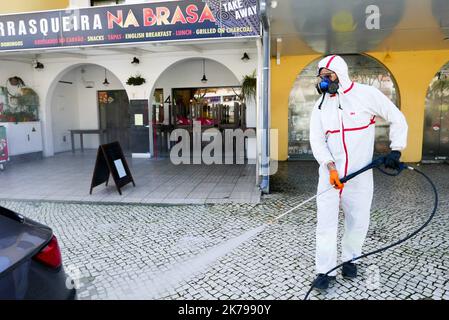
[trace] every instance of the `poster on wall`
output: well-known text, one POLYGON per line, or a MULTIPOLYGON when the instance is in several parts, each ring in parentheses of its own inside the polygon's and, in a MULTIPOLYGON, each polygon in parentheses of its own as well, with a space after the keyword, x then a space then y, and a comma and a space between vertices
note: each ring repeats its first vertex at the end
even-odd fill
POLYGON ((6 82, 6 86, 0 86, 0 122, 18 122, 39 121, 39 97, 33 89, 25 86, 15 85, 10 85, 11 82, 15 84, 15 82, 10 79, 18 79, 23 80, 18 77, 11 77, 6 82))
POLYGON ((146 42, 158 42, 203 39, 260 37, 259 9, 257 0, 180 0, 172 1, 138 4, 97 7, 61 10, 5 15, 0 16, 0 51, 86 46, 146 42))

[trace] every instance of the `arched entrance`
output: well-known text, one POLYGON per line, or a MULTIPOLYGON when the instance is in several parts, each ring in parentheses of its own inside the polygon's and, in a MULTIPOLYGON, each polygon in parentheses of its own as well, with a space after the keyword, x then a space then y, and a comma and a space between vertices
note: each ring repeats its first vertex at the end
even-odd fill
POLYGON ((423 148, 423 160, 445 160, 449 159, 449 63, 447 63, 435 76, 430 83, 426 98, 425 111, 424 135, 423 148))
POLYGON ((151 107, 150 109, 153 131, 150 143, 155 154, 160 155, 169 151, 169 145, 168 137, 171 131, 178 128, 192 130, 193 122, 200 121, 202 129, 213 128, 223 129, 228 128, 234 129, 246 127, 246 110, 241 100, 241 85, 234 73, 221 63, 212 59, 198 58, 189 58, 177 62, 168 67, 160 76, 155 83, 150 100, 151 107))
MULTIPOLYGON (((289 159, 306 160, 313 160, 313 156, 309 141, 309 121, 313 106, 319 97, 316 91, 315 86, 317 80, 316 76, 317 64, 321 58, 309 64, 298 76, 291 91, 289 99, 289 125, 288 148, 289 159)), ((350 76, 353 81, 374 86, 381 90, 394 103, 399 107, 399 97, 396 83, 390 72, 380 63, 374 59, 364 55, 342 55, 349 67, 350 76)), ((389 125, 382 119, 378 118, 376 125, 376 132, 375 153, 386 153, 389 149, 389 125)))
POLYGON ((75 149, 97 149, 100 144, 119 141, 124 151, 129 151, 130 145, 129 126, 130 128, 129 102, 127 94, 121 82, 114 74, 104 67, 94 64, 81 64, 70 67, 66 70, 56 79, 49 96, 50 110, 54 152, 58 153, 72 150, 72 130, 84 131, 82 140, 79 133, 73 136, 75 149))

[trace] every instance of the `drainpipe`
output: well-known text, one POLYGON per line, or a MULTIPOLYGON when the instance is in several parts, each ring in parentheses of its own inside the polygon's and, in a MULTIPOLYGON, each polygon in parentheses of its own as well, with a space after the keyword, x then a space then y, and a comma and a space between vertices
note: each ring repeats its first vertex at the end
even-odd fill
POLYGON ((270 24, 268 14, 268 5, 267 0, 260 0, 260 10, 263 29, 263 36, 262 40, 263 44, 263 62, 262 85, 262 113, 261 158, 261 170, 262 180, 259 186, 262 193, 269 194, 269 171, 270 167, 269 146, 269 118, 270 78, 270 24))

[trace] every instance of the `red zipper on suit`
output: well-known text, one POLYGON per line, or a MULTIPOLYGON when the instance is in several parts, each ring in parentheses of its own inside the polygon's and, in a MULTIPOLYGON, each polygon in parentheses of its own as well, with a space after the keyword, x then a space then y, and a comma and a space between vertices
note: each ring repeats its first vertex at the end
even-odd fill
MULTIPOLYGON (((368 125, 361 127, 347 128, 343 130, 345 131, 356 131, 363 130, 368 128, 372 125, 376 123, 375 118, 375 116, 374 116, 370 119, 370 123, 368 125)), ((330 134, 340 133, 340 130, 327 130, 325 134, 325 135, 330 134)))
POLYGON ((343 119, 342 121, 343 132, 342 134, 343 144, 346 158, 345 163, 345 168, 344 177, 346 177, 348 168, 348 153, 345 138, 345 133, 343 119))

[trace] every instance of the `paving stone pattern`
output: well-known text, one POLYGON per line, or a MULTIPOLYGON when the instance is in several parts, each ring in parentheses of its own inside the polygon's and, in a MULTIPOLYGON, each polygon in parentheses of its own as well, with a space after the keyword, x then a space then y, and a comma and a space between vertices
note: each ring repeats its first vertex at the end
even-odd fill
MULTIPOLYGON (((280 164, 279 172, 272 179, 272 194, 264 196, 260 204, 246 204, 240 203, 188 205, 100 204, 17 201, 0 200, 0 204, 52 227, 59 240, 66 269, 79 280, 78 299, 302 299, 314 278, 316 204, 312 203, 286 216, 276 223, 262 228, 246 241, 236 245, 234 240, 313 195, 317 181, 317 165, 312 162, 289 162, 280 164)), ((419 167, 435 181, 440 195, 440 205, 435 218, 424 231, 402 245, 361 261, 359 278, 345 281, 338 273, 336 281, 327 292, 314 291, 310 299, 449 299, 449 206, 448 195, 449 165, 426 165, 419 167)), ((427 183, 415 173, 408 171, 393 179, 375 172, 375 191, 370 228, 364 248, 365 252, 393 242, 413 231, 426 220, 433 205, 433 196, 427 183)), ((339 237, 344 226, 340 224, 339 237)))

